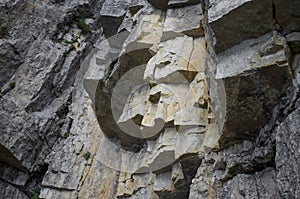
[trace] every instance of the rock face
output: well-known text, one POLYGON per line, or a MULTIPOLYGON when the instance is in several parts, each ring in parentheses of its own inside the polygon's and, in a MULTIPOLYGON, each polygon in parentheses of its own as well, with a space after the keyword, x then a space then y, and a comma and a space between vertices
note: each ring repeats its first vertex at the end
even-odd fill
POLYGON ((210 198, 300 198, 300 147, 299 143, 300 117, 300 41, 299 2, 291 0, 260 1, 256 0, 163 0, 113 0, 39 1, 5 0, 0 2, 0 156, 0 198, 41 198, 50 199, 73 198, 127 198, 142 199, 171 198, 181 199, 210 198))
POLYGON ((299 161, 299 153, 296 151, 299 150, 299 142, 296 141, 299 139, 299 126, 300 122, 299 121, 300 112, 299 107, 294 111, 279 125, 275 131, 276 135, 276 142, 278 143, 276 146, 276 150, 282 152, 276 154, 276 158, 277 180, 279 192, 281 197, 286 198, 291 198, 295 197, 295 198, 299 197, 300 193, 299 177, 299 169, 298 165, 299 161))
POLYGON ((272 1, 268 1, 260 2, 256 0, 236 0, 232 1, 228 0, 223 1, 217 0, 211 1, 211 6, 208 11, 208 20, 214 32, 217 42, 216 47, 215 45, 216 52, 220 52, 233 46, 247 39, 258 37, 274 29, 275 24, 275 20, 273 18, 273 8, 272 1), (262 22, 264 23, 257 23, 262 22))

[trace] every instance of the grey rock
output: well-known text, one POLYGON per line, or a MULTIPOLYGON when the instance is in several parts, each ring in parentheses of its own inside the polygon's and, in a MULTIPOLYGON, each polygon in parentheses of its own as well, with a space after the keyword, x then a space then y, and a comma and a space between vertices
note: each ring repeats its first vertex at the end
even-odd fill
MULTIPOLYGON (((130 52, 135 50, 139 50, 148 49, 155 45, 158 45, 161 39, 162 35, 162 12, 159 10, 154 10, 149 13, 145 12, 145 10, 142 10, 140 14, 138 15, 138 19, 136 19, 136 24, 128 38, 124 43, 126 52, 130 52)), ((152 9, 146 9, 148 10, 146 11, 150 10, 152 9)))
POLYGON ((10 199, 10 198, 21 199, 29 199, 30 197, 25 194, 17 188, 13 186, 8 183, 6 183, 2 181, 0 181, 0 193, 1 197, 7 199, 5 198, 10 199))
POLYGON ((273 18, 273 12, 272 1, 264 1, 262 2, 258 0, 236 0, 234 1, 227 0, 223 1, 214 1, 208 11, 208 20, 211 27, 214 33, 216 40, 216 46, 215 48, 217 53, 221 52, 228 48, 241 42, 247 39, 254 38, 266 33, 272 30, 274 26, 275 22, 273 18))
POLYGON ((4 43, 0 41, 0 60, 1 58, 0 65, 0 87, 2 87, 9 79, 11 77, 22 62, 22 58, 20 54, 18 53, 16 48, 14 44, 9 42, 8 40, 6 43, 4 39, 4 43))
POLYGON ((279 151, 276 154, 276 160, 275 158, 277 173, 277 181, 279 192, 279 198, 296 198, 300 197, 300 169, 299 171, 300 165, 300 157, 299 153, 300 147, 298 140, 299 140, 300 130, 299 132, 300 126, 299 127, 300 121, 299 122, 300 115, 300 110, 299 108, 294 111, 279 125, 275 131, 276 133, 276 151, 279 151))
POLYGON ((271 32, 271 33, 264 35, 257 39, 253 39, 244 41, 238 45, 226 50, 218 55, 219 61, 217 68, 217 78, 225 78, 239 75, 248 71, 260 68, 276 65, 279 67, 283 67, 287 66, 290 59, 290 53, 285 38, 276 32, 271 32))
POLYGON ((296 87, 300 88, 300 54, 296 54, 293 59, 292 68, 292 69, 294 72, 295 81, 296 87))
POLYGON ((292 32, 296 32, 300 30, 300 18, 299 20, 300 15, 299 11, 300 7, 300 3, 299 1, 287 0, 288 1, 280 0, 275 0, 273 1, 274 5, 274 9, 276 9, 275 16, 276 21, 279 25, 285 35, 286 34, 292 32))
POLYGON ((159 197, 153 192, 152 187, 148 187, 146 188, 142 188, 135 193, 129 198, 134 199, 138 199, 142 198, 149 199, 158 199, 159 197))
POLYGON ((105 1, 102 8, 100 12, 101 17, 101 21, 104 33, 108 37, 112 36, 116 34, 125 16, 128 11, 128 9, 132 9, 133 13, 137 12, 133 10, 138 9, 145 6, 147 4, 142 0, 132 0, 134 1, 128 0, 108 0, 106 1, 105 1))
POLYGON ((202 24, 201 22, 202 18, 202 11, 201 4, 197 4, 197 5, 190 6, 182 8, 168 9, 167 11, 166 18, 164 23, 163 32, 164 32, 162 40, 166 40, 170 38, 172 35, 170 34, 180 33, 195 37, 203 36, 204 34, 202 24))
POLYGON ((267 168, 261 172, 255 173, 254 175, 240 174, 225 183, 224 184, 222 189, 225 191, 216 197, 221 198, 230 198, 239 199, 246 198, 244 199, 258 198, 267 199, 272 198, 276 198, 276 187, 275 174, 276 176, 275 170, 271 168, 267 168))
MULTIPOLYGON (((15 191, 17 197, 19 189, 30 197, 36 188, 40 186, 42 177, 47 169, 47 157, 56 143, 65 133, 67 136, 72 120, 68 115, 72 89, 80 58, 91 45, 89 42, 95 39, 98 35, 98 29, 93 37, 85 32, 78 23, 78 18, 86 18, 87 15, 96 16, 102 4, 101 2, 90 2, 90 14, 82 14, 87 7, 87 1, 57 2, 43 1, 38 4, 33 1, 8 1, 0 6, 1 12, 0 16, 2 32, 4 25, 7 31, 1 33, 1 53, 7 54, 6 58, 1 57, 1 65, 5 61, 5 67, 11 67, 6 72, 5 77, 1 78, 6 84, 1 88, 0 105, 1 116, 0 120, 1 130, 0 142, 1 160, 7 166, 1 166, 1 175, 4 181, 16 184, 15 191), (74 32, 78 37, 72 45, 65 42, 74 32), (7 171, 14 171, 8 175, 7 171)), ((10 185, 4 184, 0 188, 11 190, 10 185)), ((98 22, 93 20, 92 24, 87 20, 91 29, 98 22)))
POLYGON ((4 85, 13 75, 17 68, 21 65, 30 46, 34 39, 33 35, 38 37, 39 30, 34 26, 39 24, 39 25, 43 26, 42 21, 36 20, 31 17, 34 15, 40 15, 35 13, 34 13, 32 9, 28 9, 32 1, 24 2, 17 0, 9 0, 0 4, 0 47, 1 45, 0 56, 1 59, 0 64, 0 87, 4 85), (27 27, 31 27, 31 31, 24 31, 27 27), (22 16, 18 13, 22 12, 22 16))
POLYGON ((257 135, 255 132, 266 124, 270 117, 265 111, 270 113, 278 102, 278 99, 292 81, 289 63, 289 49, 284 38, 276 33, 272 33, 263 36, 257 39, 247 40, 225 51, 218 56, 219 60, 217 67, 217 78, 225 78, 224 81, 226 92, 227 109, 226 122, 223 128, 225 132, 221 138, 220 142, 227 145, 234 142, 234 137, 238 140, 243 136, 250 138, 257 135), (268 98, 268 102, 264 101, 265 98, 268 98))
POLYGON ((285 36, 287 41, 289 45, 289 46, 294 54, 296 54, 300 52, 300 32, 293 32, 289 34, 288 34, 285 36))
POLYGON ((43 1, 0 0, 0 182, 0 198, 31 198, 35 189, 41 187, 40 198, 50 199, 71 198, 152 198, 299 198, 299 146, 298 142, 300 106, 299 92, 300 78, 299 43, 299 5, 298 1, 220 0, 153 0, 75 0, 71 1, 59 0, 43 1), (120 78, 125 81, 116 100, 117 105, 111 106, 113 93, 120 78), (121 123, 146 136, 137 138, 122 129, 121 123), (136 73, 123 77, 133 69, 136 73), (136 87, 142 80, 144 87, 136 87))
POLYGON ((0 178, 3 180, 7 182, 16 186, 24 186, 28 181, 30 176, 26 173, 19 171, 19 170, 9 166, 2 164, 1 163, 0 178))

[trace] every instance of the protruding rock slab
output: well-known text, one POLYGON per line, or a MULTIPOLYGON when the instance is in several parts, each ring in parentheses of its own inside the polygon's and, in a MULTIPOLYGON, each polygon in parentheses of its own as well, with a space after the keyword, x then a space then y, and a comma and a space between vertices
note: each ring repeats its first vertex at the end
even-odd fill
POLYGON ((275 18, 278 23, 284 34, 296 31, 300 31, 300 1, 294 0, 274 0, 274 8, 276 12, 275 13, 275 18))
POLYGON ((206 53, 205 42, 204 38, 199 38, 195 39, 186 36, 182 36, 174 39, 163 42, 158 46, 158 51, 156 55, 151 58, 147 65, 144 77, 144 79, 149 80, 161 82, 174 83, 181 83, 191 81, 197 72, 205 70, 205 61, 206 53))
POLYGON ((153 46, 153 45, 157 46, 159 43, 161 39, 162 35, 162 23, 161 14, 162 14, 160 10, 156 10, 151 13, 145 15, 141 15, 138 20, 136 25, 125 44, 126 46, 126 51, 131 51, 144 48, 149 48, 153 46))
POLYGON ((222 1, 212 1, 211 6, 208 11, 208 19, 212 29, 214 31, 217 42, 216 45, 216 52, 218 53, 239 43, 244 40, 252 38, 257 37, 270 31, 274 27, 275 23, 273 16, 273 8, 272 1, 248 0, 226 0, 222 1))
POLYGON ((216 78, 222 78, 233 77, 253 70, 265 67, 273 66, 277 66, 280 68, 285 68, 289 65, 290 55, 289 47, 287 45, 286 39, 277 32, 273 32, 266 34, 257 39, 246 40, 240 44, 233 47, 225 51, 218 56, 219 62, 217 66, 217 71, 216 78))
POLYGON ((202 25, 202 9, 200 4, 195 5, 182 8, 168 9, 167 12, 163 30, 164 34, 163 35, 163 40, 170 38, 178 33, 187 34, 185 35, 196 37, 203 36, 204 34, 203 28, 202 25))
POLYGON ((108 37, 112 36, 117 33, 118 29, 122 22, 124 17, 130 8, 138 6, 142 7, 146 5, 144 1, 142 0, 109 0, 105 1, 100 12, 101 17, 101 21, 105 35, 108 37))
POLYGON ((257 135, 257 131, 265 124, 269 121, 273 107, 278 103, 278 99, 284 91, 291 81, 291 76, 289 64, 290 54, 285 38, 276 33, 266 34, 260 38, 246 41, 223 52, 219 57, 219 63, 217 66, 217 78, 224 78, 225 88, 226 92, 227 110, 226 121, 224 127, 224 132, 220 140, 221 146, 226 146, 245 138, 252 139, 257 135))
POLYGON ((285 36, 290 48, 291 48, 291 51, 295 54, 299 53, 300 51, 300 32, 293 32, 285 36))

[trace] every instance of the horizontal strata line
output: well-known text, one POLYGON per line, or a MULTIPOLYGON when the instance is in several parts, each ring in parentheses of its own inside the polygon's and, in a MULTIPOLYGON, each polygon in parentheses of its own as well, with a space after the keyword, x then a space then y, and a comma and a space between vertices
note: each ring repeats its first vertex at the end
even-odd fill
POLYGON ((47 188, 55 190, 68 191, 73 192, 71 191, 76 191, 76 189, 74 189, 62 188, 49 185, 42 185, 41 188, 44 189, 42 188, 47 188))

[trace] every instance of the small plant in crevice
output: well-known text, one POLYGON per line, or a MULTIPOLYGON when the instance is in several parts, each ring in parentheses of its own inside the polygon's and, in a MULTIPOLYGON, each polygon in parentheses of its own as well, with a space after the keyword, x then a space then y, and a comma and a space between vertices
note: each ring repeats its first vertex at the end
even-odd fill
POLYGON ((16 82, 12 82, 7 85, 9 86, 6 86, 0 87, 0 98, 11 90, 15 88, 16 84, 16 82))
POLYGON ((63 39, 56 37, 54 37, 53 40, 55 43, 60 43, 61 44, 63 40, 63 39))
POLYGON ((63 134, 62 137, 63 139, 67 139, 70 135, 70 134, 71 133, 67 132, 63 134))
POLYGON ((88 34, 92 32, 92 30, 90 26, 86 21, 84 18, 76 17, 70 20, 68 24, 61 24, 60 28, 59 26, 58 28, 58 32, 53 36, 52 40, 53 42, 61 44, 68 47, 70 51, 74 50, 79 51, 80 49, 79 47, 82 42, 82 38, 83 40, 85 34, 88 34))
POLYGON ((71 50, 77 50, 78 48, 77 43, 73 43, 69 44, 71 45, 71 50))
POLYGON ((58 38, 56 37, 52 40, 56 43, 59 43, 63 45, 71 47, 71 50, 78 50, 79 47, 78 46, 80 37, 78 36, 74 36, 76 37, 73 37, 71 41, 67 40, 68 39, 58 38))
POLYGON ((16 82, 11 82, 9 85, 10 89, 11 89, 15 88, 16 84, 16 82))
POLYGON ((85 19, 81 18, 79 18, 75 20, 77 27, 83 31, 84 33, 88 33, 92 32, 91 27, 86 23, 85 19))
POLYGON ((87 152, 82 156, 86 159, 87 160, 90 158, 91 154, 89 151, 87 152))
POLYGON ((32 199, 39 199, 40 191, 42 189, 38 188, 34 191, 34 192, 31 198, 32 199))

